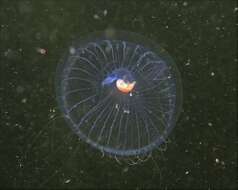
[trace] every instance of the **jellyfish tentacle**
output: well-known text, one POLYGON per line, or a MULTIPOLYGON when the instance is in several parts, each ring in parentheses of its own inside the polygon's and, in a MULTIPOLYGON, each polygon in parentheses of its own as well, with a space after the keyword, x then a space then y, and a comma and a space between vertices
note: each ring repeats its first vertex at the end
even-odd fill
MULTIPOLYGON (((107 67, 104 67, 109 61, 103 64, 103 61, 100 59, 99 58, 93 51, 88 48, 90 47, 86 47, 85 50, 86 51, 95 57, 95 58, 99 63, 101 67, 101 73, 105 72, 103 71, 105 70, 106 72, 110 72, 105 68, 107 67)), ((100 74, 102 75, 104 74, 100 74)))
POLYGON ((140 89, 139 94, 143 94, 145 92, 149 91, 154 90, 161 85, 162 82, 163 84, 164 80, 158 80, 160 81, 156 84, 153 84, 148 87, 147 87, 140 89))
POLYGON ((138 100, 139 101, 136 101, 137 108, 135 109, 138 110, 138 117, 141 118, 142 118, 142 120, 144 123, 145 124, 144 127, 146 131, 147 135, 148 145, 150 142, 150 134, 148 126, 147 119, 145 118, 144 107, 141 99, 139 99, 136 97, 138 100))
POLYGON ((94 56, 94 58, 98 61, 101 66, 103 66, 101 61, 97 55, 90 49, 88 48, 90 47, 85 47, 84 50, 85 51, 94 56))
MULTIPOLYGON (((92 55, 93 55, 96 60, 98 61, 101 66, 102 66, 102 62, 95 53, 91 50, 90 49, 89 45, 83 48, 79 48, 80 50, 79 56, 81 54, 85 55, 83 54, 86 52, 87 52, 92 55)), ((96 67, 96 66, 94 63, 95 67, 96 67)))
MULTIPOLYGON (((110 48, 111 49, 112 59, 112 63, 115 67, 116 69, 115 61, 115 57, 113 48, 112 43, 108 40, 104 40, 110 48)), ((109 65, 109 62, 108 63, 109 65)))
POLYGON ((93 84, 93 81, 83 78, 79 77, 68 77, 66 78, 65 78, 61 81, 62 83, 67 81, 70 80, 78 80, 85 81, 91 84, 93 84))
POLYGON ((109 94, 100 101, 99 102, 99 103, 94 106, 92 107, 94 108, 92 108, 82 117, 80 121, 77 125, 78 130, 79 129, 81 125, 85 120, 89 115, 90 117, 90 114, 94 113, 98 109, 110 98, 111 94, 109 94))
POLYGON ((157 127, 156 127, 154 123, 151 119, 149 115, 147 114, 150 114, 146 112, 148 110, 145 110, 145 114, 146 113, 148 119, 153 127, 157 132, 160 136, 161 133, 157 127))
POLYGON ((163 62, 161 61, 156 61, 152 60, 154 61, 147 61, 146 64, 145 64, 140 68, 138 69, 143 70, 145 70, 143 69, 151 64, 155 64, 153 63, 160 64, 163 62))
POLYGON ((108 107, 109 106, 110 106, 111 101, 109 101, 105 107, 104 107, 102 111, 100 111, 100 112, 95 120, 92 125, 89 131, 87 136, 88 136, 89 139, 90 137, 90 136, 96 125, 97 122, 99 122, 97 121, 101 119, 101 117, 107 109, 108 107))
POLYGON ((115 46, 117 53, 117 62, 119 69, 121 67, 122 59, 121 49, 120 45, 121 47, 121 43, 122 42, 118 41, 117 42, 115 45, 115 46))
MULTIPOLYGON (((160 69, 159 69, 155 66, 153 67, 152 67, 150 72, 147 72, 149 73, 145 76, 148 77, 149 76, 152 81, 157 81, 161 79, 158 77, 163 77, 161 78, 166 77, 161 73, 164 73, 165 69, 166 68, 160 69)), ((168 79, 168 76, 167 77, 168 79)))
MULTIPOLYGON (((86 62, 96 70, 100 73, 99 67, 98 69, 95 65, 96 64, 94 64, 88 59, 79 55, 73 55, 75 56, 71 56, 79 59, 80 59, 86 62)), ((76 64, 77 64, 77 63, 76 62, 76 64)))
POLYGON ((160 77, 165 70, 165 68, 162 69, 162 70, 157 69, 159 68, 155 66, 151 66, 150 70, 148 70, 145 72, 141 69, 139 68, 133 71, 133 72, 137 72, 135 73, 140 74, 141 77, 142 75, 144 80, 145 78, 145 81, 157 81, 161 80, 159 79, 158 78, 159 75, 160 77), (157 71, 159 70, 159 72, 157 71))
POLYGON ((153 80, 154 76, 153 78, 153 72, 156 72, 156 70, 152 68, 150 73, 149 71, 148 74, 142 73, 139 69, 134 71, 136 75, 140 75, 139 76, 146 84, 146 88, 143 89, 149 88, 148 87, 148 86, 150 87, 152 85, 154 84, 152 83, 164 81, 168 79, 167 77, 164 77, 160 79, 153 80))
POLYGON ((134 71, 137 67, 138 69, 140 65, 142 60, 143 59, 147 56, 150 55, 154 55, 154 53, 150 51, 147 51, 145 52, 139 57, 134 66, 134 68, 133 66, 131 70, 134 71))
POLYGON ((134 50, 132 55, 131 56, 129 60, 127 68, 128 67, 130 70, 132 68, 132 64, 133 62, 132 61, 135 56, 135 55, 137 51, 140 47, 141 46, 137 45, 134 50))
MULTIPOLYGON (((92 88, 80 88, 76 89, 67 91, 66 90, 63 96, 59 96, 62 97, 66 97, 71 94, 78 92, 90 90, 94 89, 92 88)), ((58 97, 58 96, 57 95, 57 97, 58 97)))
POLYGON ((97 141, 98 143, 101 139, 103 133, 105 129, 107 123, 111 115, 114 111, 113 106, 116 104, 112 104, 114 105, 112 106, 110 111, 105 121, 104 122, 99 134, 98 139, 97 137, 97 141))
POLYGON ((124 63, 126 59, 126 46, 127 48, 126 43, 124 40, 122 43, 123 46, 122 55, 121 67, 124 67, 124 63))
POLYGON ((91 95, 93 96, 89 96, 89 97, 82 100, 76 103, 67 111, 67 115, 69 115, 72 111, 74 109, 79 106, 79 105, 92 99, 97 96, 95 95, 91 95))
MULTIPOLYGON (((144 94, 149 91, 154 90, 159 86, 162 84, 160 83, 159 83, 155 85, 151 85, 150 87, 144 88, 139 91, 139 95, 137 96, 142 96, 144 94)), ((168 86, 168 87, 162 89, 158 89, 160 90, 156 92, 156 95, 161 94, 165 92, 166 92, 172 88, 172 86, 168 86)))
POLYGON ((116 61, 117 67, 120 67, 120 60, 119 49, 120 43, 117 41, 116 40, 115 47, 115 56, 116 54, 115 58, 116 56, 116 61))
MULTIPOLYGON (((129 120, 129 116, 126 112, 126 119, 124 131, 125 135, 127 132, 128 124, 129 120)), ((126 150, 127 138, 128 138, 127 135, 124 139, 124 142, 123 149, 126 150)))
MULTIPOLYGON (((153 110, 152 112, 151 109, 146 108, 145 106, 144 108, 150 115, 154 115, 154 117, 158 119, 162 124, 164 127, 165 129, 167 127, 167 123, 165 123, 162 119, 158 118, 159 117, 155 114, 154 114, 153 110)), ((157 126, 159 126, 158 124, 157 126)))
POLYGON ((148 126, 147 119, 145 118, 144 111, 142 108, 141 111, 138 113, 141 113, 140 116, 142 119, 145 125, 145 127, 147 134, 148 144, 150 144, 151 140, 150 134, 148 126))
MULTIPOLYGON (((166 96, 158 96, 158 95, 162 94, 158 92, 157 96, 150 96, 136 95, 138 97, 143 97, 143 100, 151 101, 158 100, 165 100, 170 98, 174 98, 175 96, 176 95, 171 95, 164 97, 166 96)), ((164 104, 165 106, 165 103, 162 104, 161 102, 162 106, 164 104)))
POLYGON ((94 42, 90 42, 89 45, 95 46, 94 47, 99 49, 104 58, 107 63, 108 61, 108 59, 104 51, 101 47, 101 46, 94 42))
POLYGON ((135 116, 137 131, 137 139, 138 143, 137 141, 138 145, 138 149, 140 149, 141 145, 140 138, 140 132, 139 128, 138 119, 137 111, 135 108, 135 116))
MULTIPOLYGON (((127 134, 128 123, 130 111, 130 104, 128 102, 127 100, 125 104, 126 105, 126 109, 128 109, 123 111, 124 113, 124 115, 125 113, 127 117, 126 118, 126 125, 125 123, 124 133, 127 134)), ((126 136, 124 142, 124 147, 123 145, 125 151, 126 147, 127 141, 128 136, 126 136)))
POLYGON ((119 145, 120 141, 119 143, 120 139, 121 133, 121 128, 122 122, 124 115, 123 111, 124 103, 121 99, 122 99, 120 96, 120 104, 122 108, 121 110, 122 114, 121 112, 120 116, 118 129, 117 142, 119 145))
POLYGON ((95 75, 91 74, 93 73, 90 73, 86 70, 82 68, 78 67, 72 67, 71 66, 70 71, 74 70, 83 71, 81 72, 86 73, 90 78, 91 76, 90 80, 91 79, 97 80, 95 79, 95 75))
POLYGON ((116 109, 116 113, 114 117, 113 121, 110 127, 109 133, 107 141, 107 145, 108 147, 111 137, 112 131, 115 125, 115 122, 117 119, 120 108, 113 108, 116 109))
MULTIPOLYGON (((161 113, 161 119, 162 117, 161 122, 165 125, 163 126, 167 126, 167 123, 169 123, 165 121, 165 117, 163 116, 167 113, 171 113, 170 112, 166 112, 166 111, 158 107, 157 108, 153 106, 152 105, 150 109, 153 110, 157 111, 161 113)), ((156 116, 154 117, 158 117, 157 118, 159 117, 155 114, 154 113, 152 110, 152 114, 156 116)))

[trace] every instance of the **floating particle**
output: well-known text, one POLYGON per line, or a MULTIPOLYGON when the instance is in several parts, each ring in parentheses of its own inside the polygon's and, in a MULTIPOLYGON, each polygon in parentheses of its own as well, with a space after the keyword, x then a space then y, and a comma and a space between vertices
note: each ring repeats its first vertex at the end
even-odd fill
POLYGON ((67 179, 65 182, 65 184, 68 184, 71 180, 72 179, 67 179))
POLYGON ((103 15, 106 16, 108 12, 106 9, 103 11, 103 15))
POLYGON ((24 92, 24 87, 20 86, 16 86, 18 87, 16 89, 17 93, 21 93, 24 92))
POLYGON ((21 100, 22 103, 26 103, 27 101, 27 99, 25 98, 21 100))
POLYGON ((69 50, 70 55, 71 54, 75 54, 76 50, 74 47, 70 47, 69 50))
POLYGON ((126 166, 123 170, 124 173, 128 172, 129 168, 127 167, 126 166))
POLYGON ((210 126, 214 125, 210 122, 208 122, 208 126, 212 127, 210 126))
POLYGON ((93 16, 94 19, 99 20, 100 19, 99 15, 95 14, 93 16))
POLYGON ((213 72, 211 72, 210 75, 213 76, 216 74, 213 72))
POLYGON ((36 51, 41 54, 44 55, 46 55, 47 51, 46 49, 42 48, 36 48, 36 51))
POLYGON ((187 6, 188 4, 189 3, 185 1, 184 3, 183 1, 183 6, 187 6))

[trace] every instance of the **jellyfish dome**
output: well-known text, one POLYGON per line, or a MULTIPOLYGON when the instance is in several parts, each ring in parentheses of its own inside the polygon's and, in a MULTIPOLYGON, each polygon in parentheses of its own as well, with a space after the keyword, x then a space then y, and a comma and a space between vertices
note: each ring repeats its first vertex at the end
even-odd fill
POLYGON ((151 152, 165 142, 174 127, 181 108, 181 92, 182 94, 180 75, 178 70, 174 62, 167 52, 157 44, 144 38, 140 35, 130 32, 106 31, 93 34, 87 37, 81 39, 71 45, 66 54, 58 65, 56 75, 56 87, 58 102, 61 109, 69 125, 72 129, 81 139, 97 149, 108 154, 116 156, 130 156, 145 155, 151 152))

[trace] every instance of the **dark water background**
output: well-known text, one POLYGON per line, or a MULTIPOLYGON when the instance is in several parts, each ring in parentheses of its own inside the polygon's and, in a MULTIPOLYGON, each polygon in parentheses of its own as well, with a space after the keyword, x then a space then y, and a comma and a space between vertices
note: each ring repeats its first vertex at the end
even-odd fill
POLYGON ((0 131, 0 188, 77 188, 186 188, 237 188, 237 121, 236 98, 237 88, 236 84, 237 66, 237 31, 235 30, 238 7, 235 1, 230 0, 214 1, 142 1, 75 1, 52 0, 38 1, 16 1, 0 0, 0 45, 1 83, 0 90, 1 94, 0 103, 1 110, 0 131), (153 158, 144 163, 132 166, 124 163, 119 164, 112 158, 108 158, 77 139, 66 125, 59 112, 55 98, 54 81, 56 65, 74 38, 99 30, 104 30, 108 27, 136 32, 154 40, 167 50, 174 59, 181 73, 183 84, 183 111, 175 129, 170 136, 168 145, 163 147, 167 151, 157 151, 153 153, 153 158), (46 53, 40 53, 40 49, 45 49, 46 53))

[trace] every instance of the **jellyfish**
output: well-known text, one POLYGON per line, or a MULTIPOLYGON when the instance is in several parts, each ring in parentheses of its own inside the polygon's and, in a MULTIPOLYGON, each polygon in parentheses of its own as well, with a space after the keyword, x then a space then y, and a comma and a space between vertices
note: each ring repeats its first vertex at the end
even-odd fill
POLYGON ((164 143, 175 126, 181 107, 182 92, 180 75, 176 64, 166 51, 157 44, 136 33, 119 31, 108 31, 94 33, 73 43, 58 65, 56 75, 56 90, 58 103, 66 121, 73 131, 81 139, 95 148, 107 154, 120 157, 126 157, 142 155, 147 155, 164 143))

